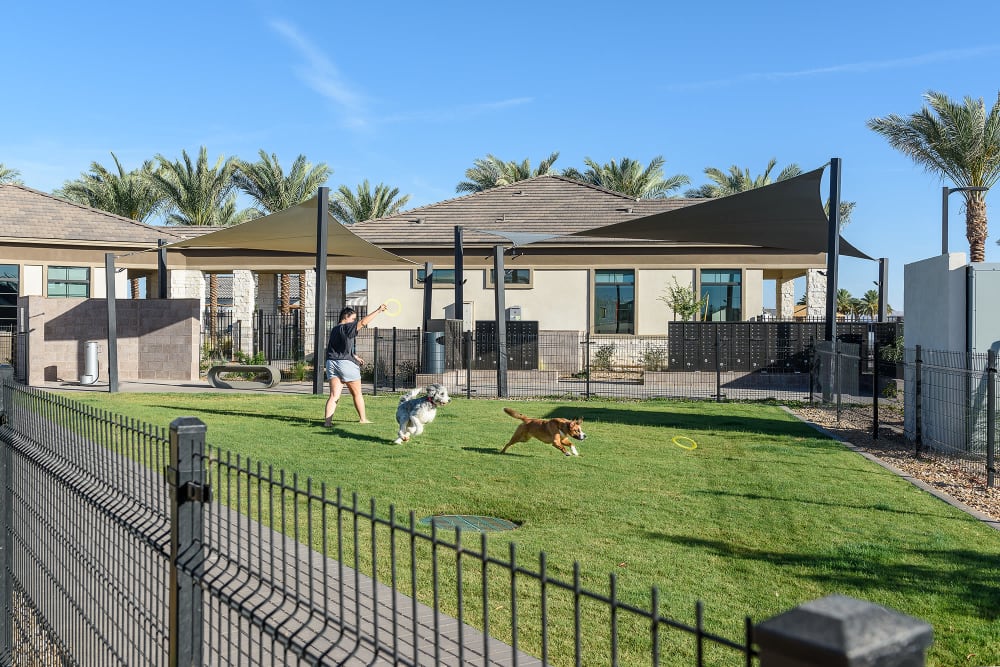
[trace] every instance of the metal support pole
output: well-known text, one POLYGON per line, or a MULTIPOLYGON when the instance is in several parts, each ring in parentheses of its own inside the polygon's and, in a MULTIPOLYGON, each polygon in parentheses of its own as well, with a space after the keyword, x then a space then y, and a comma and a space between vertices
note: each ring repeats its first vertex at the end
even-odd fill
POLYGON ((378 350, 379 346, 379 328, 375 327, 373 330, 373 345, 372 362, 373 392, 373 396, 377 395, 378 391, 379 358, 378 350))
POLYGON ((721 365, 722 361, 721 356, 721 337, 720 335, 721 325, 717 323, 712 325, 715 333, 716 373, 716 401, 717 403, 721 402, 722 397, 721 390, 721 365))
MULTIPOLYGON (((392 379, 391 386, 394 393, 397 389, 396 381, 397 373, 396 371, 397 367, 397 345, 398 341, 397 332, 397 327, 392 327, 392 349, 391 353, 392 365, 392 379)), ((418 337, 418 345, 419 343, 419 335, 418 337)))
POLYGON ((463 354, 466 373, 466 397, 471 399, 472 389, 472 363, 473 331, 463 331, 463 354))
POLYGON ((210 488, 206 482, 205 467, 205 438, 207 427, 195 417, 180 417, 170 424, 170 466, 167 471, 167 480, 171 487, 171 529, 169 587, 169 666, 174 667, 203 665, 203 614, 202 587, 199 581, 204 572, 204 533, 202 504, 210 501, 210 488))
POLYGON ((887 301, 889 272, 889 263, 888 258, 879 258, 879 279, 878 284, 879 288, 878 299, 878 322, 883 322, 887 321, 888 315, 888 305, 887 301))
POLYGON ((836 340, 836 300, 838 284, 839 241, 841 178, 841 158, 832 158, 830 162, 830 189, 827 257, 827 270, 826 317, 825 338, 828 342, 836 340))
POLYGON ((495 245, 494 250, 494 257, 496 325, 497 332, 496 339, 497 367, 497 396, 503 398, 508 396, 507 377, 508 366, 507 357, 505 291, 505 275, 503 254, 504 250, 502 245, 495 245))
POLYGON ((422 322, 421 327, 426 331, 430 331, 429 321, 431 318, 432 302, 433 280, 433 264, 427 261, 424 266, 423 301, 423 305, 422 322))
POLYGON ((326 344, 327 273, 329 200, 329 188, 325 187, 318 188, 317 207, 316 246, 316 277, 314 315, 314 372, 313 395, 319 395, 324 393, 325 356, 326 344))
POLYGON ((108 332, 108 363, 109 393, 117 393, 119 389, 118 362, 117 335, 116 297, 115 280, 115 261, 113 253, 106 253, 105 257, 106 283, 106 301, 108 332))
POLYGON ((459 320, 464 320, 464 259, 463 228, 455 225, 454 230, 455 258, 454 279, 455 318, 459 320))
POLYGON ((915 418, 915 456, 919 457, 922 444, 922 366, 922 354, 920 345, 915 345, 915 368, 914 372, 915 382, 914 400, 915 418))
POLYGON ((158 239, 158 299, 168 299, 167 253, 166 246, 168 241, 164 239, 158 239))

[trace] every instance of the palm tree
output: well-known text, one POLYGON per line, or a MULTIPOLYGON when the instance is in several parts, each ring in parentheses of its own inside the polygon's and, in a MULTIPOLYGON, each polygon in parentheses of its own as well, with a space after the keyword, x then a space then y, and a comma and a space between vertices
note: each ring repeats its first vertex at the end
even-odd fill
POLYGON ((861 314, 874 318, 878 315, 879 307, 879 297, 878 290, 874 289, 867 290, 859 301, 861 314))
POLYGON ((716 198, 747 191, 792 178, 803 173, 797 164, 793 163, 785 167, 772 182, 771 173, 778 162, 773 157, 769 162, 764 172, 753 178, 749 168, 743 169, 736 165, 730 166, 728 173, 713 167, 707 167, 704 172, 712 182, 686 192, 684 196, 694 198, 716 198))
POLYGON ((663 156, 655 156, 645 168, 640 162, 624 156, 618 164, 613 160, 603 165, 597 163, 588 157, 583 161, 588 167, 583 173, 572 167, 564 171, 563 176, 595 185, 639 199, 665 198, 673 191, 690 183, 688 176, 680 174, 664 178, 662 168, 665 162, 663 156))
MULTIPOLYGON (((237 168, 237 158, 218 158, 214 166, 209 167, 206 147, 202 145, 195 165, 186 152, 182 150, 182 160, 171 161, 158 153, 156 157, 160 167, 151 174, 153 180, 161 190, 166 200, 168 224, 191 226, 227 226, 240 223, 259 216, 259 212, 253 208, 238 210, 233 176, 237 168)), ((209 280, 209 304, 210 318, 214 324, 218 308, 218 287, 217 274, 211 273, 209 280)))
POLYGON ((366 220, 380 218, 400 212, 410 199, 410 195, 399 196, 399 188, 392 188, 380 182, 373 190, 366 178, 362 184, 358 185, 355 192, 345 185, 339 187, 330 204, 330 213, 341 223, 347 225, 366 220))
MULTIPOLYGON (((237 167, 232 178, 237 188, 252 198, 256 203, 260 214, 264 215, 284 210, 308 200, 319 187, 327 181, 333 170, 324 163, 313 165, 306 160, 305 156, 300 154, 293 163, 289 173, 285 175, 275 154, 268 154, 263 149, 259 150, 260 160, 252 163, 237 159, 237 167)), ((280 312, 286 314, 290 312, 291 275, 286 271, 281 273, 280 296, 280 312)), ((303 286, 300 282, 300 294, 303 286)))
POLYGON ((850 314, 854 312, 854 307, 853 305, 854 299, 850 294, 848 290, 844 288, 837 289, 836 298, 836 308, 837 312, 846 315, 850 314))
POLYGON ((3 163, 0 163, 0 185, 6 184, 23 185, 23 182, 20 178, 21 175, 18 169, 6 167, 3 163))
MULTIPOLYGON (((928 106, 906 118, 893 114, 868 120, 867 126, 884 137, 892 147, 902 152, 917 164, 962 188, 991 188, 1000 176, 1000 94, 988 114, 982 98, 976 100, 966 95, 963 104, 959 104, 941 93, 929 91, 924 96, 928 106)), ((984 191, 962 190, 966 206, 966 235, 970 248, 970 261, 984 262, 987 233, 987 217, 984 191)))
POLYGON ((541 161, 536 169, 532 169, 527 158, 519 163, 512 161, 504 161, 489 153, 485 158, 479 158, 474 161, 474 166, 466 170, 465 175, 468 180, 460 182, 456 187, 456 192, 463 193, 473 193, 482 191, 553 172, 552 166, 559 156, 559 152, 552 152, 548 158, 541 161))
POLYGON ((167 215, 166 224, 189 226, 227 226, 240 223, 259 216, 259 212, 254 209, 237 210, 234 175, 237 169, 238 159, 219 157, 214 166, 209 167, 206 147, 201 146, 197 161, 194 165, 186 152, 182 150, 182 160, 170 161, 162 155, 155 156, 160 166, 151 175, 154 182, 161 190, 166 201, 167 215))
POLYGON ((162 209, 166 199, 151 177, 154 170, 152 161, 145 161, 139 169, 126 171, 115 154, 111 152, 115 167, 114 171, 109 170, 97 162, 92 162, 90 172, 81 174, 80 178, 65 182, 62 188, 55 190, 53 194, 71 201, 110 213, 142 222, 146 222, 162 209))

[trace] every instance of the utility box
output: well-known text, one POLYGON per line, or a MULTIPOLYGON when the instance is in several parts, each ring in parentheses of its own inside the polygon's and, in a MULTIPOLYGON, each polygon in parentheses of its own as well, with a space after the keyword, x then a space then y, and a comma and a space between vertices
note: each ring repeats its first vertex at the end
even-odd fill
MULTIPOLYGON (((475 320, 475 301, 463 301, 462 326, 462 331, 473 331, 475 320)), ((448 319, 457 319, 456 304, 452 303, 445 307, 445 317, 448 319)))
POLYGON ((522 318, 522 311, 521 306, 516 305, 506 308, 506 321, 520 321, 522 318))

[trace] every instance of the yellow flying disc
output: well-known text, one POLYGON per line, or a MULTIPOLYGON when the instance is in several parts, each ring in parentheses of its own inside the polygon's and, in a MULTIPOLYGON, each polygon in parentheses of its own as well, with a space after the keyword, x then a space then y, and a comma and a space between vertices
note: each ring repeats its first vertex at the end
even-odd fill
POLYGON ((687 450, 692 450, 697 447, 697 443, 692 439, 686 436, 680 435, 673 437, 671 442, 681 448, 687 450), (682 444, 679 440, 687 441, 690 445, 686 444, 682 444))
POLYGON ((385 312, 386 315, 392 317, 398 316, 401 312, 402 308, 401 303, 398 299, 394 298, 389 298, 385 302, 387 308, 385 312))

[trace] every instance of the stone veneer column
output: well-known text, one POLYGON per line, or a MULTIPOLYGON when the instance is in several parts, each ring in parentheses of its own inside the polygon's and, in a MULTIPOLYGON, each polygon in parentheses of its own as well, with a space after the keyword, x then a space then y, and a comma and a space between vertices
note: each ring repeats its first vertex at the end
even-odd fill
POLYGON ((824 271, 816 269, 808 269, 806 279, 806 294, 807 316, 811 318, 825 318, 826 314, 826 302, 827 278, 824 271))
POLYGON ((303 320, 304 354, 307 360, 313 355, 314 349, 315 315, 316 283, 316 269, 305 270, 305 284, 300 286, 300 304, 303 320))
POLYGON ((253 319, 255 303, 255 279, 252 271, 246 270, 233 270, 233 314, 234 326, 238 321, 240 334, 239 341, 239 349, 247 355, 251 355, 253 350, 253 319))
POLYGON ((205 281, 203 272, 199 270, 188 270, 174 269, 168 271, 168 297, 172 299, 194 298, 199 300, 199 317, 203 316, 205 305, 205 281))
POLYGON ((790 320, 794 318, 795 303, 794 296, 794 279, 787 279, 783 276, 776 280, 776 315, 779 320, 790 320))

